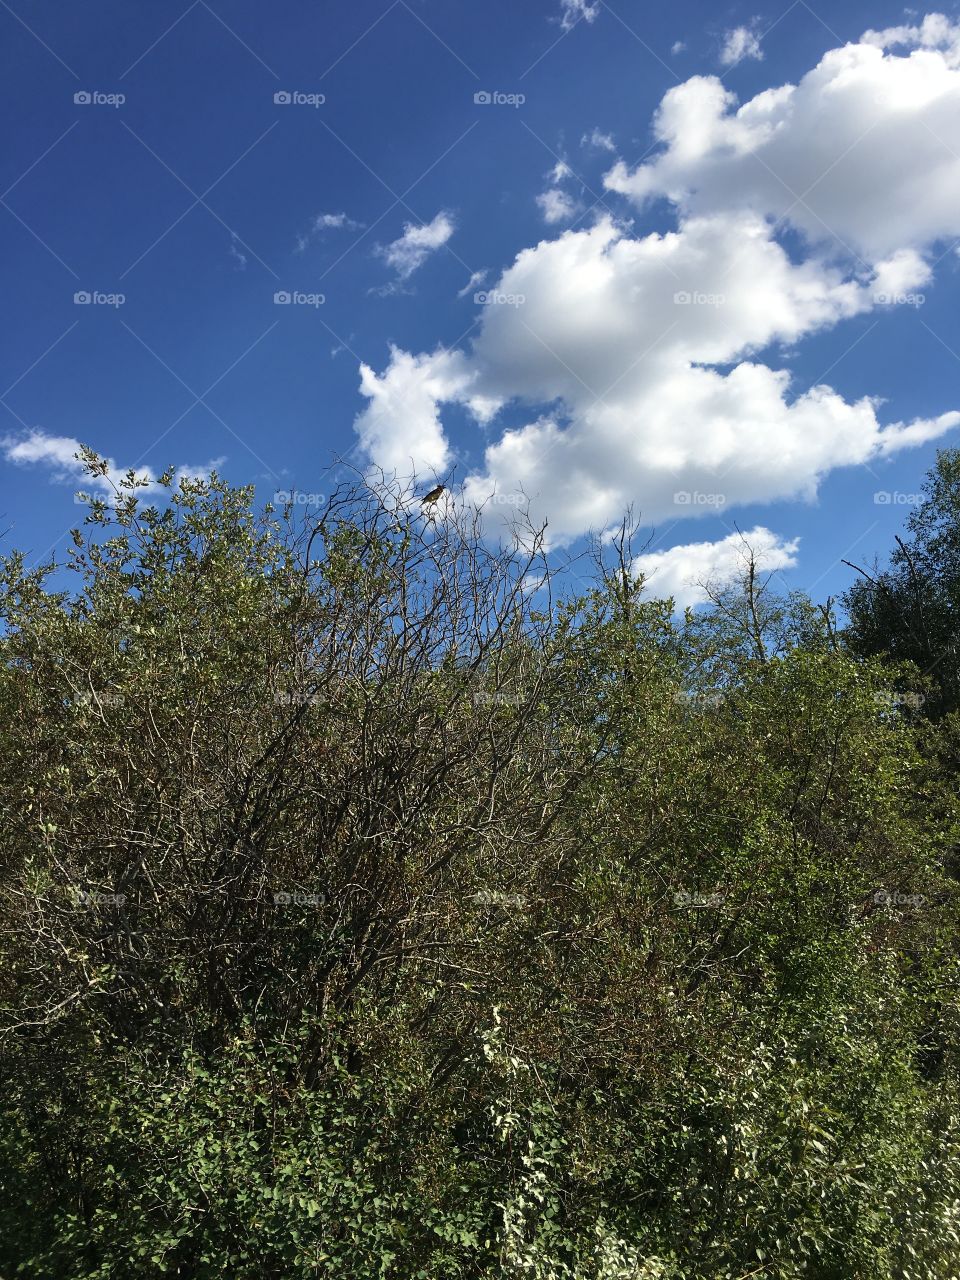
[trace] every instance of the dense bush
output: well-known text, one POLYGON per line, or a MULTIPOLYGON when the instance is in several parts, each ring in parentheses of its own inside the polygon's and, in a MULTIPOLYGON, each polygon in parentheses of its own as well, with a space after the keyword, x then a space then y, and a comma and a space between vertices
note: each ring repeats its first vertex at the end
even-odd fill
POLYGON ((342 488, 309 528, 288 512, 255 513, 251 492, 167 477, 168 502, 139 504, 133 479, 114 505, 96 501, 71 553, 75 585, 54 565, 30 572, 16 555, 3 564, 0 769, 3 857, 0 976, 0 1275, 91 1280, 157 1276, 583 1280, 954 1279, 960 1274, 956 726, 902 693, 928 687, 907 654, 838 634, 830 610, 774 597, 755 575, 683 621, 642 596, 624 531, 581 596, 561 595, 532 530, 510 552, 490 549, 477 517, 453 510, 429 517, 397 486, 342 488))

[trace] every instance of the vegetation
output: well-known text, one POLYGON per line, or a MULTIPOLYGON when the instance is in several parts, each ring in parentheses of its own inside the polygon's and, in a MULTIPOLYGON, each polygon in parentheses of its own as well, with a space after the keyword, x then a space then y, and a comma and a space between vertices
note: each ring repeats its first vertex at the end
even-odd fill
POLYGON ((868 655, 884 653, 911 661, 931 677, 931 711, 938 716, 960 708, 960 654, 957 649, 960 614, 960 450, 942 451, 925 487, 924 500, 907 520, 908 540, 898 538, 888 569, 870 574, 860 569, 861 577, 848 594, 846 602, 851 614, 849 638, 853 652, 868 655))
POLYGON ((157 1277, 604 1280, 954 1280, 960 1272, 960 1132, 956 612, 960 599, 960 454, 945 454, 888 572, 874 572, 851 592, 849 629, 802 597, 778 598, 751 566, 743 586, 682 619, 640 594, 627 529, 604 550, 588 590, 561 595, 532 530, 518 552, 490 549, 476 514, 428 512, 395 486, 341 488, 306 526, 289 510, 256 512, 251 491, 164 476, 168 502, 143 505, 132 475, 114 504, 95 499, 70 555, 76 586, 13 555, 0 566, 4 626, 0 670, 0 1276, 82 1280, 157 1277))

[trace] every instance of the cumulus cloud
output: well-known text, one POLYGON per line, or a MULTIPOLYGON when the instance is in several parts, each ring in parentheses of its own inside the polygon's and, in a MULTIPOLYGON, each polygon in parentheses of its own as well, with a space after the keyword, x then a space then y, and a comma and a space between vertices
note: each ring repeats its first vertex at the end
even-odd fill
POLYGON ((636 575, 644 577, 644 594, 662 599, 673 598, 678 610, 708 601, 710 590, 729 586, 741 580, 748 567, 751 556, 757 569, 763 573, 796 566, 799 539, 785 540, 761 525, 745 533, 735 532, 717 542, 703 542, 676 546, 666 551, 644 554, 635 559, 633 566, 636 575))
POLYGON ((570 30, 581 20, 592 23, 600 13, 600 4, 589 0, 561 0, 561 13, 560 17, 561 25, 564 31, 570 30))
POLYGON ((482 503, 492 492, 527 494, 535 523, 547 518, 554 545, 615 522, 629 504, 649 523, 752 503, 815 497, 822 478, 837 467, 860 465, 941 436, 960 422, 953 409, 916 421, 882 422, 879 400, 868 392, 850 401, 827 385, 804 385, 776 363, 776 349, 880 307, 930 280, 933 246, 948 233, 960 235, 960 161, 943 145, 927 147, 923 135, 934 116, 942 132, 950 122, 960 75, 942 31, 924 24, 903 57, 868 41, 830 52, 803 81, 763 93, 738 110, 720 81, 697 76, 665 94, 656 118, 662 154, 634 171, 614 165, 606 185, 640 204, 665 195, 675 206, 676 229, 641 236, 609 217, 525 249, 501 275, 494 293, 508 302, 484 307, 476 339, 465 351, 413 357, 395 349, 384 374, 364 368, 364 392, 371 402, 357 423, 372 460, 406 469, 420 439, 433 467, 450 456, 439 410, 444 403, 463 402, 488 425, 507 401, 525 417, 489 439, 482 462, 464 482, 465 498, 482 503), (821 229, 827 213, 859 247, 861 261, 838 253, 821 229), (805 243, 781 244, 776 218, 785 218, 807 235, 805 243), (803 206, 765 175, 768 166, 807 196, 803 206), (710 504, 677 506, 677 491, 712 495, 710 504), (889 103, 909 85, 913 106, 890 115, 889 103))
POLYGON ((440 472, 448 465, 451 455, 440 421, 439 405, 444 402, 460 401, 468 404, 478 420, 486 421, 499 407, 499 402, 472 391, 478 377, 463 352, 442 350, 417 357, 391 346, 391 361, 385 373, 380 377, 367 365, 361 365, 361 393, 371 402, 356 420, 355 428, 366 453, 385 471, 401 474, 440 472))
POLYGON ((722 65, 729 67, 745 59, 763 60, 763 55, 759 38, 753 28, 744 26, 740 26, 728 31, 725 35, 720 53, 720 61, 722 65))
MULTIPOLYGON (((33 429, 24 436, 3 438, 0 443, 4 458, 9 462, 21 466, 37 465, 48 468, 52 482, 73 485, 89 492, 112 496, 129 470, 121 467, 108 458, 106 474, 90 476, 78 456, 83 447, 80 441, 71 437, 51 435, 39 429, 33 429)), ((177 469, 176 479, 206 477, 224 461, 220 457, 201 467, 184 465, 177 469)), ((141 495, 149 495, 161 492, 163 488, 157 482, 156 474, 151 468, 136 468, 135 475, 147 483, 136 492, 141 495)))
POLYGON ((445 212, 441 211, 430 223, 420 225, 405 223, 402 235, 390 244, 380 247, 379 253, 396 272, 400 281, 406 281, 415 271, 419 269, 430 255, 448 242, 455 230, 453 219, 445 212))
POLYGON ((702 514, 708 508, 675 505, 676 491, 719 493, 725 506, 815 495, 820 479, 835 467, 863 463, 923 438, 933 438, 960 421, 960 413, 918 423, 881 426, 874 398, 848 402, 827 386, 798 387, 788 371, 771 368, 750 355, 776 342, 791 344, 808 333, 872 309, 875 284, 851 279, 819 262, 793 263, 762 220, 747 214, 689 220, 679 232, 633 239, 607 220, 523 252, 497 285, 502 294, 525 298, 523 306, 488 308, 472 354, 479 389, 555 407, 520 429, 509 430, 486 449, 484 472, 467 478, 467 495, 478 502, 494 490, 529 493, 535 515, 548 516, 555 541, 604 525, 633 502, 651 522, 670 516, 702 514))
POLYGON ((960 49, 960 28, 943 14, 936 13, 925 16, 920 25, 903 25, 878 31, 868 30, 862 38, 862 42, 884 48, 907 45, 930 49, 941 49, 949 51, 955 60, 960 49))
POLYGON ((897 251, 888 258, 877 264, 874 276, 874 289, 876 300, 883 302, 895 300, 907 293, 927 284, 932 278, 932 271, 929 265, 915 249, 903 249, 897 251))
POLYGON ((640 205, 664 195, 685 215, 745 210, 793 225, 811 244, 851 251, 872 264, 904 248, 923 249, 960 233, 960 157, 955 142, 960 133, 960 30, 938 16, 916 28, 897 28, 830 51, 800 82, 766 90, 741 105, 716 77, 694 77, 666 92, 653 123, 661 154, 631 170, 621 161, 605 177, 606 186, 640 205), (889 45, 911 45, 906 55, 891 52, 889 45))

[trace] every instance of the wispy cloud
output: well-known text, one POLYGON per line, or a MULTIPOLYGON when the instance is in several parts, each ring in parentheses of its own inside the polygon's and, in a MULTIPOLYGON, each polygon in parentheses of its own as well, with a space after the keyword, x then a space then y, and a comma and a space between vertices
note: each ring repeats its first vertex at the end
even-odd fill
POLYGON ((537 196, 537 202, 545 222, 551 226, 571 219, 579 208, 577 201, 566 192, 558 188, 552 188, 537 196))
POLYGON ((479 270, 472 273, 464 287, 458 291, 457 298, 463 298, 472 292, 485 281, 488 273, 486 270, 479 270))
POLYGON ((603 132, 599 129, 595 127, 591 133, 583 135, 581 139, 581 147, 590 147, 611 152, 615 152, 615 144, 612 135, 603 132))
POLYGON ((561 156, 546 175, 551 187, 536 197, 537 202, 544 220, 549 226, 570 220, 581 208, 579 201, 561 188, 560 184, 574 178, 574 172, 561 156))
POLYGON ((423 265, 429 256, 448 242, 455 230, 455 225, 449 214, 442 211, 429 223, 420 225, 405 223, 402 235, 392 242, 379 247, 377 252, 397 274, 398 280, 404 282, 423 265))
POLYGON ((745 59, 762 60, 764 56, 754 24, 750 26, 739 26, 726 32, 720 54, 720 63, 725 66, 731 66, 745 59))
POLYGON ((359 230, 363 228, 364 224, 351 218, 344 212, 324 213, 316 215, 307 231, 297 236, 297 252, 303 252, 312 240, 331 230, 359 230))
MULTIPOLYGON (((104 474, 90 475, 80 457, 84 445, 76 438, 51 435, 36 427, 25 435, 17 437, 8 436, 0 439, 0 450, 7 462, 20 466, 39 466, 48 470, 50 482, 81 487, 86 491, 112 495, 130 469, 121 467, 111 459, 106 459, 107 468, 104 474)), ((176 472, 177 479, 206 477, 224 462, 224 458, 217 458, 202 466, 181 465, 176 472)), ((161 491, 155 472, 150 468, 134 468, 135 475, 146 483, 138 492, 143 495, 155 494, 161 491)))
POLYGON ((593 22, 600 13, 600 3, 589 0, 561 0, 561 11, 560 20, 562 28, 566 31, 571 30, 579 21, 593 22))
POLYGON ((230 255, 235 261, 237 270, 242 271, 246 269, 248 258, 238 247, 238 241, 236 235, 232 235, 229 250, 230 255))

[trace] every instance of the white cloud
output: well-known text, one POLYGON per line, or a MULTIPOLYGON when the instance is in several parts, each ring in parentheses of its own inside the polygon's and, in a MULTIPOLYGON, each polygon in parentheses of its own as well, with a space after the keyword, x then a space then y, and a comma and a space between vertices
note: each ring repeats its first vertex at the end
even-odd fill
POLYGON ((400 281, 406 281, 415 271, 419 269, 430 255, 448 242, 455 229, 454 222, 446 212, 441 211, 430 223, 419 225, 405 222, 403 233, 398 239, 379 249, 379 253, 396 272, 400 281))
POLYGON ((569 220, 576 214, 578 207, 576 200, 567 193, 558 188, 551 188, 537 196, 537 202, 545 222, 551 225, 569 220))
POLYGON ((580 209, 579 201, 560 188, 559 184, 575 176, 567 162, 559 158, 556 163, 546 175, 552 186, 535 198, 545 222, 549 225, 570 221, 580 209))
POLYGON ((960 131, 960 31, 938 18, 934 26, 898 29, 905 41, 910 30, 918 32, 907 55, 893 54, 883 46, 889 33, 868 33, 871 38, 830 51, 800 82, 764 91, 737 108, 736 98, 714 77, 694 77, 666 92, 655 118, 655 132, 664 149, 658 156, 632 170, 620 162, 606 175, 605 185, 641 204, 661 195, 673 201, 682 215, 747 209, 772 220, 784 219, 804 234, 810 244, 854 252, 873 264, 904 248, 921 249, 960 234, 960 154, 955 143, 960 131), (931 29, 939 35, 937 48, 932 45, 931 29))
POLYGON ((488 272, 485 270, 478 270, 471 274, 465 286, 457 292, 457 297, 462 298, 475 291, 486 279, 488 272))
POLYGON ((729 31, 725 35, 720 54, 720 63, 725 66, 731 66, 745 59, 763 60, 763 55, 759 38, 754 30, 745 26, 740 26, 729 31))
POLYGON ((361 365, 361 392, 371 402, 356 420, 355 429, 368 455, 388 473, 438 473, 447 466, 451 455, 440 423, 438 403, 465 399, 476 376, 462 353, 439 351, 431 355, 414 356, 391 347, 391 361, 385 373, 380 377, 367 365, 361 365))
POLYGON ((934 13, 925 16, 921 24, 912 26, 906 25, 878 31, 870 30, 863 34, 862 41, 884 49, 893 47, 907 45, 923 48, 938 48, 948 50, 954 59, 957 57, 960 40, 960 29, 949 19, 942 14, 934 13))
POLYGON ((313 225, 313 229, 318 231, 328 229, 356 229, 363 225, 350 218, 343 212, 316 215, 313 225))
MULTIPOLYGON (((22 466, 38 465, 49 468, 51 482, 71 484, 86 491, 112 496, 129 469, 120 467, 111 459, 107 459, 107 470, 105 474, 91 476, 77 457, 83 446, 76 438, 51 435, 39 429, 34 429, 22 437, 6 437, 0 441, 0 447, 7 462, 22 466)), ((206 477, 225 460, 220 457, 202 467, 183 465, 177 469, 176 479, 206 477)), ((136 469, 136 477, 146 481, 145 486, 137 490, 138 495, 153 495, 162 491, 154 471, 149 467, 136 469)))
POLYGON ((685 50, 686 46, 685 42, 678 40, 671 47, 670 52, 674 57, 685 50))
MULTIPOLYGON (((465 402, 488 424, 502 402, 525 413, 519 424, 491 435, 481 463, 464 482, 467 499, 524 492, 536 523, 547 517, 554 545, 610 525, 631 504, 647 523, 789 498, 813 499, 824 476, 838 467, 860 465, 940 436, 960 423, 954 410, 911 422, 883 423, 879 400, 868 393, 849 401, 827 385, 805 386, 777 364, 776 349, 886 304, 880 295, 901 293, 929 281, 932 246, 950 226, 960 235, 960 163, 944 148, 925 150, 917 120, 934 100, 951 99, 953 71, 941 50, 915 50, 900 58, 865 43, 833 52, 799 85, 772 90, 733 113, 731 97, 716 79, 696 77, 666 94, 656 120, 664 154, 633 172, 616 165, 607 182, 641 204, 652 195, 669 195, 677 213, 674 231, 638 236, 609 217, 524 250, 499 278, 495 292, 517 305, 487 305, 468 351, 416 357, 396 350, 381 378, 365 369, 365 389, 381 415, 373 432, 367 407, 357 426, 373 460, 407 466, 420 439, 430 459, 450 457, 439 412, 444 402, 465 402), (822 179, 806 199, 840 214, 873 267, 840 257, 811 230, 805 245, 782 246, 774 220, 789 209, 748 153, 751 147, 803 190, 822 179), (906 74, 917 98, 914 111, 900 110, 895 158, 890 137, 838 159, 877 120, 888 121, 887 98, 878 98, 876 84, 899 85, 906 74), (709 501, 677 504, 677 492, 708 494, 709 501), (892 179, 899 165, 912 175, 905 191, 892 179), (910 63, 918 56, 929 62, 917 80, 910 63), (400 391, 415 379, 412 409, 400 391), (859 81, 869 67, 869 88, 859 81)), ((788 215, 803 231, 816 225, 796 208, 788 215)), ((510 511, 505 502, 492 508, 494 516, 510 511)))
POLYGON ((236 235, 232 235, 231 241, 229 247, 230 256, 234 258, 237 264, 237 270, 242 271, 246 269, 248 258, 237 246, 237 239, 236 235))
POLYGON ((883 301, 894 298, 915 290, 929 283, 932 278, 932 269, 915 249, 901 249, 876 265, 873 284, 874 293, 878 300, 883 301))
POLYGON ((708 589, 723 588, 739 581, 747 569, 751 553, 758 571, 767 572, 795 567, 799 539, 785 540, 765 527, 759 526, 743 534, 736 532, 721 540, 676 546, 666 551, 646 554, 635 558, 633 570, 644 577, 644 594, 663 599, 672 597, 678 610, 704 603, 709 599, 708 589))
POLYGON ((590 146, 602 150, 613 152, 616 150, 614 141, 612 135, 603 132, 598 128, 595 127, 590 134, 584 134, 581 139, 581 146, 590 146))
POLYGON ((570 30, 580 21, 593 22, 600 13, 600 3, 589 0, 561 0, 561 25, 564 31, 570 30))
POLYGON ((363 228, 364 224, 352 219, 344 212, 318 214, 314 218, 307 232, 297 236, 297 252, 303 252, 312 240, 329 230, 358 230, 363 228))

